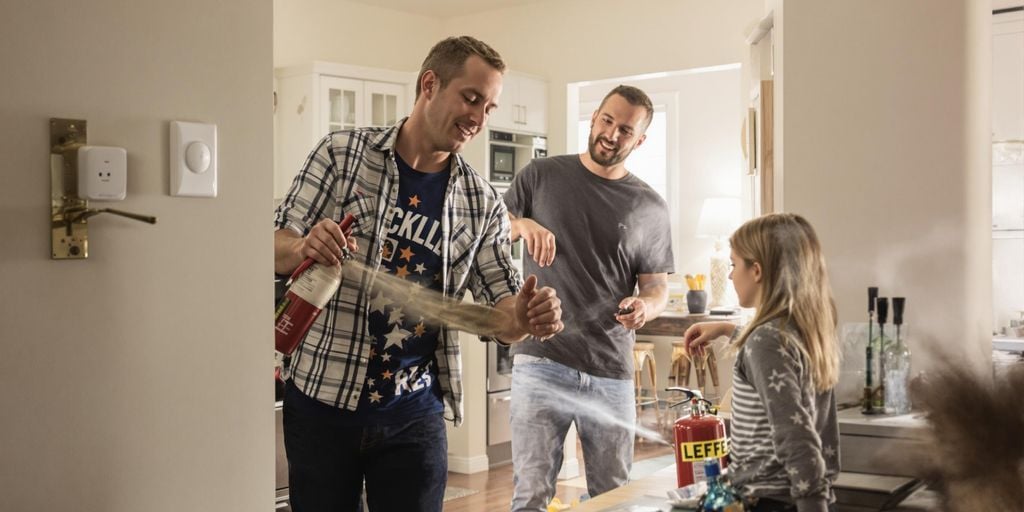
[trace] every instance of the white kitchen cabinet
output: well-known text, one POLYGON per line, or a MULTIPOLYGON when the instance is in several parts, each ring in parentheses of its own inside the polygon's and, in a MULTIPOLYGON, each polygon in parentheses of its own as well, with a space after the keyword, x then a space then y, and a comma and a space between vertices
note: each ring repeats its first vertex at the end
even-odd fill
POLYGON ((277 109, 275 115, 275 172, 274 199, 283 198, 297 173, 318 141, 329 132, 359 127, 392 125, 411 111, 416 74, 320 62, 316 62, 310 65, 276 69, 275 74, 277 85, 277 109))
POLYGON ((508 72, 503 79, 503 90, 499 103, 499 107, 490 118, 488 123, 490 127, 512 131, 539 134, 547 134, 547 82, 528 76, 508 72))

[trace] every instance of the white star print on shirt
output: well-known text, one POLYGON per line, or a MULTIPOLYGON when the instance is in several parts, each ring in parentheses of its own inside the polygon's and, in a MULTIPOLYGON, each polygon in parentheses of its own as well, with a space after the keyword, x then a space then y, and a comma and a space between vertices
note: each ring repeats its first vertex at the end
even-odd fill
POLYGON ((371 403, 374 403, 379 402, 382 397, 382 395, 381 395, 375 391, 374 391, 368 395, 371 403))
POLYGON ((402 308, 395 308, 389 313, 388 323, 401 323, 405 315, 402 311, 402 308))
POLYGON ((411 334, 411 333, 400 328, 397 324, 387 335, 385 335, 386 342, 383 348, 385 350, 391 346, 399 346, 400 349, 405 349, 401 342, 411 334))
POLYGON ((791 467, 786 470, 789 475, 794 476, 798 474, 799 472, 799 470, 794 467, 791 467))
POLYGON ((377 296, 371 300, 370 304, 371 308, 370 311, 384 313, 384 308, 388 305, 393 303, 392 299, 385 298, 383 292, 379 291, 377 296))
POLYGON ((418 263, 415 268, 414 271, 422 275, 426 268, 422 263, 418 263))
POLYGON ((824 454, 828 457, 830 458, 835 456, 836 455, 836 451, 834 447, 830 446, 825 446, 823 450, 824 454))

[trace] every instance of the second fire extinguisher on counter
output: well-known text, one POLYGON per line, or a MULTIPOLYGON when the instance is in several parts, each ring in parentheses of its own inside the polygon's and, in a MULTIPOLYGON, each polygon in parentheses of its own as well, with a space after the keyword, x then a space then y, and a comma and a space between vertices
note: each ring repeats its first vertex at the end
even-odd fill
MULTIPOLYGON (((275 310, 275 346, 278 360, 294 352, 326 304, 336 292, 342 279, 341 264, 327 266, 317 263, 311 258, 307 258, 295 270, 289 280, 289 288, 275 310)), ((355 219, 351 214, 346 214, 339 226, 346 237, 351 235, 352 225, 355 219)))

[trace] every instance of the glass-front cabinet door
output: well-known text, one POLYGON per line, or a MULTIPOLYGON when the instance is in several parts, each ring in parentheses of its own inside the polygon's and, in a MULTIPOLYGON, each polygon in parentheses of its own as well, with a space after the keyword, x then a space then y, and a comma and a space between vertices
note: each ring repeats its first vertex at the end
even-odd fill
POLYGON ((399 84, 368 81, 364 82, 365 104, 364 110, 367 114, 366 125, 377 127, 388 127, 393 125, 402 117, 406 116, 405 87, 399 84))
POLYGON ((321 121, 321 132, 316 136, 318 138, 335 131, 355 128, 364 124, 364 81, 324 76, 321 79, 321 87, 322 109, 320 113, 321 121))

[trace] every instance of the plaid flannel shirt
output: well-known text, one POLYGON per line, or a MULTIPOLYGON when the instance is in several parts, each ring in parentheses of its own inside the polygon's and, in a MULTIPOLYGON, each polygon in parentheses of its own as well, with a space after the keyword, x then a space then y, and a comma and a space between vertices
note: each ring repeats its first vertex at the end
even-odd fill
MULTIPOLYGON (((356 216, 353 231, 359 247, 352 257, 367 268, 358 280, 347 275, 333 298, 328 303, 293 356, 289 374, 299 389, 320 401, 347 410, 356 410, 364 384, 374 341, 369 334, 368 307, 376 271, 380 268, 386 232, 383 220, 389 206, 394 204, 399 190, 399 176, 393 150, 404 119, 391 128, 366 128, 334 132, 324 137, 309 156, 274 215, 276 229, 290 229, 304 236, 322 219, 329 218, 339 223, 345 212, 356 216)), ((457 154, 453 154, 442 216, 442 285, 444 297, 462 298, 468 289, 478 302, 492 305, 519 292, 523 280, 511 262, 510 225, 502 197, 457 154)), ((461 356, 457 332, 442 327, 436 352, 439 380, 444 396, 445 418, 459 425, 462 420, 461 356)))

